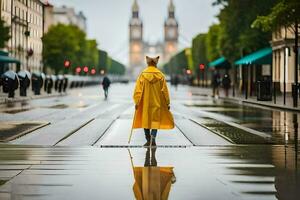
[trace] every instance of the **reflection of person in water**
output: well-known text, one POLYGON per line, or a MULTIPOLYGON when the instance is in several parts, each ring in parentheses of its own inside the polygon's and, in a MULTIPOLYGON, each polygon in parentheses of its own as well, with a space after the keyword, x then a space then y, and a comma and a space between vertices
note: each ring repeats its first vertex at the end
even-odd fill
POLYGON ((145 161, 144 167, 133 167, 135 182, 133 188, 134 193, 137 200, 167 200, 168 198, 171 187, 172 184, 176 182, 176 178, 173 171, 173 167, 157 167, 157 161, 155 156, 156 148, 147 148, 146 156, 145 161))

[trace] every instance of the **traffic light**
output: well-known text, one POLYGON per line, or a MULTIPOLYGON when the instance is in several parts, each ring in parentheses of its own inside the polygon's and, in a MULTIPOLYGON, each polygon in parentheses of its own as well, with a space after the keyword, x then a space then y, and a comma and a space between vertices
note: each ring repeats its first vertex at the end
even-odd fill
POLYGON ((199 67, 200 70, 204 70, 205 69, 205 65, 204 64, 200 64, 199 67))
POLYGON ((68 60, 65 60, 64 62, 64 66, 65 68, 69 68, 71 64, 72 63, 68 60))
POLYGON ((83 69, 84 72, 87 73, 89 72, 89 70, 88 66, 84 66, 83 69))
POLYGON ((91 69, 91 74, 94 75, 96 74, 96 70, 94 69, 95 68, 91 69))
POLYGON ((81 67, 77 67, 76 70, 77 75, 78 74, 82 71, 81 67))

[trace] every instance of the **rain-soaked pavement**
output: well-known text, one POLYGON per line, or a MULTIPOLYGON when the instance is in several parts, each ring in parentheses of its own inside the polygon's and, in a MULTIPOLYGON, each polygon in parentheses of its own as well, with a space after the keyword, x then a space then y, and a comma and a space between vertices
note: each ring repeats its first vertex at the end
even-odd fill
POLYGON ((154 149, 141 148, 145 140, 141 130, 134 131, 131 144, 127 144, 134 110, 131 100, 133 85, 112 85, 109 101, 103 101, 101 88, 93 87, 69 91, 68 95, 60 97, 41 99, 7 105, 0 105, 0 140, 5 142, 0 143, 0 199, 140 199, 210 199, 274 199, 291 200, 300 198, 300 181, 298 124, 299 114, 290 112, 215 100, 203 94, 197 88, 179 87, 178 92, 171 88, 172 104, 171 109, 174 115, 176 126, 175 130, 159 132, 157 141, 158 147, 154 149))

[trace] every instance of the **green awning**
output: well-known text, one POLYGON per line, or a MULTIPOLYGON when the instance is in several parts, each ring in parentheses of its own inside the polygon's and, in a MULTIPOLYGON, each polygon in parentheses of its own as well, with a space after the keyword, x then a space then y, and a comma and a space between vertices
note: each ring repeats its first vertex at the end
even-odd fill
POLYGON ((8 56, 2 55, 0 55, 0 63, 15 63, 20 64, 20 61, 14 58, 8 56))
POLYGON ((267 64, 272 64, 272 48, 268 47, 255 52, 244 57, 240 59, 235 62, 235 65, 247 65, 256 64, 260 65, 267 64))
POLYGON ((222 57, 218 58, 219 59, 213 61, 208 64, 208 67, 221 68, 230 68, 230 64, 226 59, 225 57, 222 57))

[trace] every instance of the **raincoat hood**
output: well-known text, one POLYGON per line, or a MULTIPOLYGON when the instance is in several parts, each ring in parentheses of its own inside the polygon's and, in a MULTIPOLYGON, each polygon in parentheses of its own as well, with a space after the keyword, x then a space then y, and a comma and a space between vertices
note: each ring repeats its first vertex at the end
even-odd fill
POLYGON ((156 67, 152 66, 150 66, 146 68, 141 75, 143 78, 153 84, 154 83, 155 83, 162 80, 164 77, 160 70, 159 71, 156 67))

